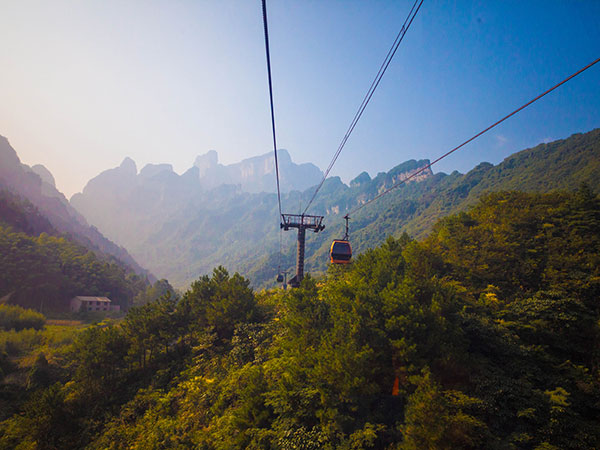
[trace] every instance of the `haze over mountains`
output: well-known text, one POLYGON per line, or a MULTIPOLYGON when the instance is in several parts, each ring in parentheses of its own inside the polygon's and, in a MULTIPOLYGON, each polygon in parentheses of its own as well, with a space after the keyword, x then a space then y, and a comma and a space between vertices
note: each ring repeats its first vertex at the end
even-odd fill
MULTIPOLYGON (((118 167, 104 171, 88 182, 82 193, 74 195, 70 202, 56 189, 52 174, 40 164, 30 167, 21 163, 15 151, 5 138, 0 138, 0 186, 31 201, 57 230, 71 234, 90 247, 113 255, 143 274, 147 273, 135 262, 140 260, 146 269, 182 288, 219 264, 248 276, 256 286, 269 286, 278 270, 292 270, 295 263, 295 234, 284 233, 283 255, 279 256, 279 228, 273 159, 270 153, 229 165, 219 164, 216 152, 212 151, 198 157, 192 167, 180 176, 167 164, 147 165, 138 172, 135 162, 127 157, 118 167)), ((575 190, 581 182, 586 182, 597 193, 600 176, 600 129, 515 153, 497 165, 482 163, 466 174, 422 172, 411 184, 401 186, 353 216, 350 223, 351 239, 356 253, 378 245, 390 235, 397 236, 406 231, 418 239, 427 234, 435 221, 444 216, 468 208, 487 191, 510 190, 545 192, 558 189, 575 190)), ((327 179, 309 213, 325 215, 326 229, 317 235, 308 234, 306 244, 306 271, 316 273, 324 271, 328 263, 327 254, 331 240, 343 234, 343 217, 346 212, 362 204, 423 166, 428 165, 428 160, 410 160, 372 178, 364 171, 347 185, 336 177, 327 179)), ((312 196, 314 185, 322 178, 322 172, 313 164, 295 164, 285 150, 279 150, 284 212, 298 213, 312 196)))
MULTIPOLYGON (((74 195, 71 200, 73 206, 107 236, 130 250, 134 256, 160 277, 166 277, 176 286, 183 287, 220 264, 249 276, 255 285, 268 285, 281 265, 282 271, 294 267, 295 247, 289 234, 290 245, 285 245, 281 263, 278 254, 279 230, 272 155, 268 154, 227 166, 219 165, 216 152, 210 152, 197 158, 195 165, 182 175, 175 174, 170 165, 147 165, 138 173, 134 162, 126 158, 119 167, 105 171, 90 181, 81 194, 74 195)), ((405 231, 421 238, 439 217, 467 208, 485 192, 509 189, 543 192, 558 189, 574 189, 582 182, 587 182, 597 192, 600 175, 600 129, 516 153, 497 165, 483 163, 464 175, 456 172, 449 175, 425 170, 415 181, 397 189, 352 217, 351 230, 354 249, 359 252, 378 245, 389 235, 398 235, 405 231)), ((327 253, 331 240, 343 234, 342 218, 346 211, 365 202, 404 177, 427 164, 428 160, 410 160, 372 178, 366 173, 360 173, 348 186, 335 176, 327 180, 309 213, 325 215, 326 229, 317 235, 307 237, 307 271, 320 272, 327 266, 327 253)), ((313 164, 294 165, 286 151, 280 151, 284 212, 296 213, 306 204, 322 174, 313 164)))
MULTIPOLYGON (((239 185, 243 191, 254 193, 276 191, 274 158, 271 152, 258 156, 242 160, 241 162, 229 165, 218 164, 218 155, 216 151, 212 150, 197 157, 194 166, 198 171, 198 177, 203 188, 210 188, 225 184, 239 185)), ((293 162, 287 150, 278 149, 278 162, 282 192, 288 192, 294 190, 304 190, 318 183, 322 178, 323 174, 318 167, 311 163, 297 164, 293 162)))
POLYGON ((104 237, 95 227, 88 224, 83 216, 74 209, 64 195, 56 189, 54 178, 50 172, 42 165, 35 165, 31 167, 21 162, 16 152, 5 137, 0 136, 0 190, 4 189, 30 202, 47 218, 49 222, 58 232, 67 233, 79 242, 94 251, 99 251, 113 256, 134 270, 141 275, 153 277, 134 260, 125 248, 117 245, 104 237))
MULTIPOLYGON (((82 192, 71 197, 71 204, 91 222, 112 239, 125 244, 135 253, 136 257, 166 276, 178 286, 184 286, 216 265, 223 264, 233 270, 244 270, 250 262, 256 262, 275 249, 278 226, 273 155, 270 153, 225 166, 218 163, 217 152, 211 151, 196 159, 194 166, 181 175, 175 173, 170 164, 148 164, 138 172, 135 162, 127 157, 118 167, 104 171, 88 182, 82 192)), ((295 164, 286 150, 278 150, 283 197, 286 204, 299 205, 309 190, 321 180, 322 172, 312 164, 295 164)), ((416 168, 424 166, 428 161, 413 162, 399 166, 386 174, 381 174, 373 181, 365 172, 351 182, 352 189, 364 191, 355 200, 364 202, 374 190, 390 186, 416 168)), ((335 183, 342 193, 348 187, 337 178, 327 180, 323 192, 325 196, 335 183)), ((339 203, 330 206, 328 212, 335 214, 353 203, 339 203)), ((429 171, 418 177, 419 181, 433 174, 429 171)))

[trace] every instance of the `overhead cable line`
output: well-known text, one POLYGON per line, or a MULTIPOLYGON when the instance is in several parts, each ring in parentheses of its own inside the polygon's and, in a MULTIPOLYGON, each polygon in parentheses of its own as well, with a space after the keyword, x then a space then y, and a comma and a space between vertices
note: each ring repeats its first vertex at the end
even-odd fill
POLYGON ((272 81, 270 56, 268 30, 268 26, 266 4, 266 0, 262 0, 262 8, 264 29, 265 43, 266 57, 268 77, 268 81, 270 100, 271 119, 273 144, 275 165, 279 214, 281 219, 282 214, 279 170, 277 152, 276 135, 275 120, 272 81))
POLYGON ((355 127, 362 115, 373 95, 395 54, 406 33, 410 27, 424 0, 416 0, 412 7, 384 60, 380 67, 378 72, 366 94, 353 119, 349 127, 325 172, 323 177, 313 194, 302 214, 305 214, 313 202, 324 183, 355 127))
MULTIPOLYGON (((276 136, 275 120, 273 96, 272 81, 269 41, 268 32, 268 22, 267 17, 266 0, 262 0, 262 7, 264 31, 266 56, 270 102, 272 132, 276 180, 279 217, 278 222, 280 223, 282 216, 282 212, 280 186, 280 182, 277 151, 276 136)), ((279 230, 279 256, 278 271, 281 267, 282 253, 282 232, 280 227, 279 230)))
POLYGON ((474 140, 506 120, 532 104, 554 90, 591 67, 600 61, 600 57, 594 61, 571 75, 560 82, 502 118, 454 148, 439 157, 432 162, 414 172, 406 178, 396 183, 370 200, 353 209, 344 216, 345 219, 371 203, 387 194, 394 189, 407 182, 421 173, 428 169, 435 164, 474 140))

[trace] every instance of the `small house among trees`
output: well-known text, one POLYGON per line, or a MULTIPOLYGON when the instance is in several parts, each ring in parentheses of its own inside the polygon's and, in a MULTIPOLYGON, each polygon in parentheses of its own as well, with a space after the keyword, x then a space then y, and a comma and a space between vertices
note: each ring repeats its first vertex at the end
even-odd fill
POLYGON ((75 312, 84 311, 119 311, 121 306, 117 305, 112 305, 112 301, 106 297, 84 296, 77 296, 72 298, 70 304, 71 311, 75 312))

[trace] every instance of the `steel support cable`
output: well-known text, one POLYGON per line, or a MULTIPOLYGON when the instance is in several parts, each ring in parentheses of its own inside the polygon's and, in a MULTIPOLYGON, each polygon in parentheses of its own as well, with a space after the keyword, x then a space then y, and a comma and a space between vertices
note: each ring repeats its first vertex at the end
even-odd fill
MULTIPOLYGON (((278 163, 276 137, 274 106, 273 98, 272 79, 270 57, 270 53, 268 33, 268 25, 266 4, 266 0, 262 0, 262 7, 264 31, 266 56, 270 102, 272 132, 274 155, 276 178, 279 218, 279 223, 281 223, 282 213, 279 170, 278 163)), ((279 259, 278 266, 280 271, 282 256, 282 232, 279 226, 279 259)))
POLYGON ((282 215, 279 172, 278 163, 276 137, 275 118, 274 109, 272 81, 269 44, 266 0, 262 0, 262 7, 264 30, 266 55, 270 101, 271 118, 274 153, 276 175, 277 191, 280 220, 282 215))
POLYGON ((411 9, 384 60, 380 67, 378 72, 357 111, 350 125, 324 174, 323 178, 317 186, 311 198, 303 212, 305 214, 313 202, 338 158, 347 141, 357 124, 385 73, 406 33, 410 27, 424 0, 415 0, 411 9))
POLYGON ((393 57, 405 32, 406 24, 411 16, 419 0, 416 0, 387 54, 369 88, 352 120, 350 125, 325 173, 324 179, 321 181, 323 182, 335 163, 341 151, 361 116, 367 104, 371 98, 391 60, 393 57))
POLYGON ((432 162, 416 171, 404 179, 396 183, 370 200, 353 209, 343 217, 346 218, 373 202, 382 197, 394 189, 405 183, 431 167, 435 164, 474 140, 506 120, 532 104, 546 95, 599 62, 600 62, 600 57, 594 61, 571 75, 552 87, 494 123, 454 148, 439 157, 432 162))

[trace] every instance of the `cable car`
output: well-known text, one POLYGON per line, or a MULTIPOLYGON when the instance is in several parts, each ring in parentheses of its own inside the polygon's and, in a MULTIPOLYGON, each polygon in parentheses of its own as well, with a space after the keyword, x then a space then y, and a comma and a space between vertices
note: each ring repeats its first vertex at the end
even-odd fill
POLYGON ((345 234, 343 239, 335 239, 332 244, 330 250, 330 257, 331 263, 336 264, 350 264, 352 256, 352 251, 348 236, 348 223, 349 217, 345 216, 344 218, 346 222, 345 227, 345 234))
POLYGON ((352 252, 351 245, 347 239, 335 239, 332 244, 330 251, 330 255, 331 263, 338 264, 347 264, 351 262, 352 252))

